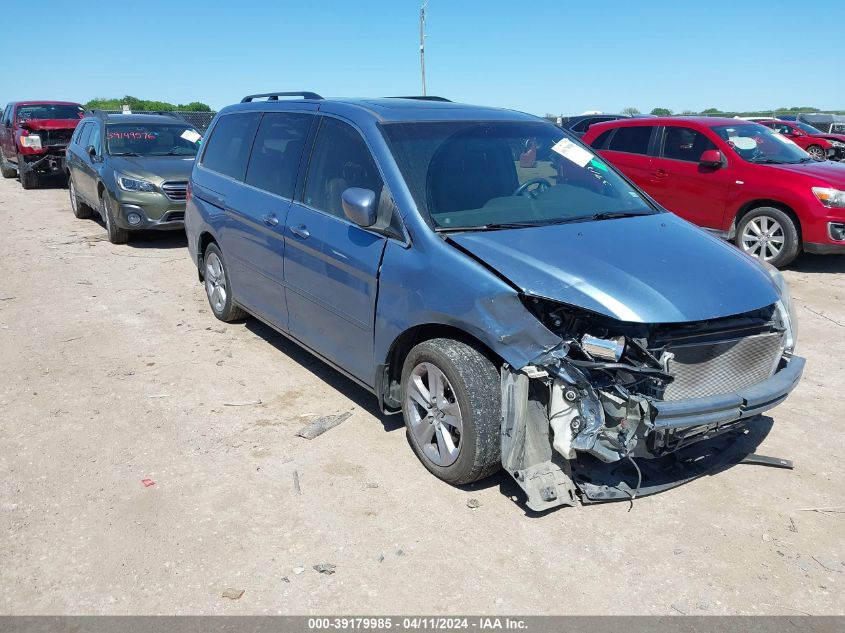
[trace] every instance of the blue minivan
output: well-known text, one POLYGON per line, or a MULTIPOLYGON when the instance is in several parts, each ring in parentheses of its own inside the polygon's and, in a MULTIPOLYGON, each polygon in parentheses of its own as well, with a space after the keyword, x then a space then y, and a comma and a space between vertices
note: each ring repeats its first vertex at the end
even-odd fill
POLYGON ((216 318, 229 322, 253 314, 376 395, 384 414, 402 413, 412 449, 432 474, 453 485, 473 482, 505 468, 525 492, 530 509, 627 498, 661 490, 728 463, 740 451, 751 452, 742 438, 765 423, 760 415, 784 400, 800 379, 805 359, 795 356, 796 320, 786 283, 779 273, 666 211, 574 137, 543 119, 513 111, 457 104, 438 98, 328 99, 306 92, 253 95, 221 111, 214 119, 192 173, 185 220, 190 252, 216 318))

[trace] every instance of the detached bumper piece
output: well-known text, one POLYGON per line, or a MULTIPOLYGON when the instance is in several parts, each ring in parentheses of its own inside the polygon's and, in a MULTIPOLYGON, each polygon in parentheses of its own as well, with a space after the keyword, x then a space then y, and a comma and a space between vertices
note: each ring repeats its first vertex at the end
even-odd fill
POLYGON ((25 156, 22 164, 17 167, 26 172, 34 172, 40 175, 64 174, 65 158, 65 153, 62 149, 61 151, 49 153, 43 155, 25 156))

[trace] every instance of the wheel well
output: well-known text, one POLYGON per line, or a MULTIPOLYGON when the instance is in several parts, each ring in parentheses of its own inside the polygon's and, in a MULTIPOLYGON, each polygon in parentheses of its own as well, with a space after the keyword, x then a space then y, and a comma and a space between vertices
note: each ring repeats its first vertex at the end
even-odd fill
POLYGON ((202 271, 203 267, 202 260, 205 251, 210 244, 217 243, 213 236, 208 232, 203 232, 200 236, 198 242, 198 251, 196 254, 200 281, 204 280, 202 271))
POLYGON ((762 207, 774 207, 784 212, 792 219, 795 224, 799 239, 799 247, 802 240, 802 226, 799 218, 793 209, 784 203, 775 200, 765 199, 757 199, 746 204, 738 211, 734 220, 734 228, 737 229, 743 217, 755 209, 762 207))
POLYGON ((98 198, 102 198, 105 187, 103 183, 102 182, 98 182, 97 189, 98 194, 98 198))
POLYGON ((401 373, 405 359, 412 348, 422 342, 437 338, 447 338, 460 341, 472 347, 485 356, 499 369, 504 361, 481 341, 467 332, 457 327, 441 324, 425 324, 410 328, 402 333, 392 344, 385 360, 385 373, 382 384, 384 402, 388 407, 397 409, 401 407, 400 393, 401 373))

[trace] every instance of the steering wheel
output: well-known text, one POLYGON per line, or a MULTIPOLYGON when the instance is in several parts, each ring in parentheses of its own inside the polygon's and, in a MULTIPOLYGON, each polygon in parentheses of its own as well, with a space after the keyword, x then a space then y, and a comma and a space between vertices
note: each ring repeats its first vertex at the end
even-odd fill
POLYGON ((544 178, 532 178, 523 183, 513 192, 513 196, 527 196, 534 198, 540 193, 544 192, 552 186, 548 180, 544 178), (537 188, 529 192, 529 188, 533 185, 537 185, 537 188))

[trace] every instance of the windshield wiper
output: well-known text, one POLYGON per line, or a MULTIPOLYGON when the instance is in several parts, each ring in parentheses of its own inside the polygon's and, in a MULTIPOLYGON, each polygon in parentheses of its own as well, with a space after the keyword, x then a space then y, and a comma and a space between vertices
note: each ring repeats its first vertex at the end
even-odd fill
POLYGON ((770 158, 761 158, 757 159, 752 159, 748 162, 759 164, 793 164, 786 161, 779 160, 770 158))
POLYGON ((435 231, 441 233, 448 233, 468 231, 507 230, 505 229, 525 228, 541 226, 544 224, 533 222, 509 222, 507 223, 492 223, 483 225, 452 227, 445 227, 439 226, 435 228, 435 231))
POLYGON ((603 220, 636 217, 648 215, 652 215, 652 213, 630 212, 618 211, 620 212, 600 212, 583 219, 590 220, 603 220))
POLYGON ((109 155, 116 156, 132 156, 136 157, 140 155, 139 154, 132 152, 126 152, 122 153, 113 153, 109 155))

